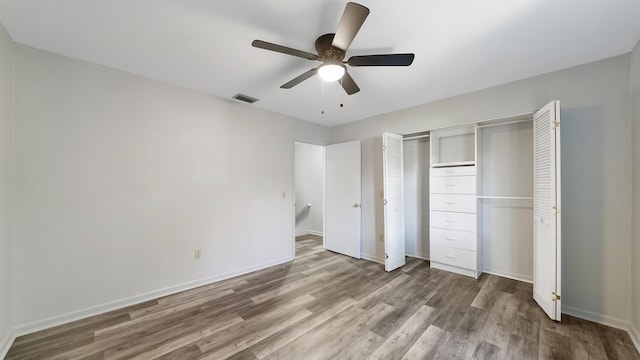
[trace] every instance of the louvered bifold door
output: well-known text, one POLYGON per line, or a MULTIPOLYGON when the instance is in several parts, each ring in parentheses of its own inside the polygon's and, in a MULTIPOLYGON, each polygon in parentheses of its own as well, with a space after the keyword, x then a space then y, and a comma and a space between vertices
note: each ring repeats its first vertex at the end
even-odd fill
POLYGON ((384 133, 382 137, 383 141, 383 174, 384 198, 384 232, 385 254, 385 271, 391 271, 404 265, 405 261, 404 224, 403 163, 403 138, 399 135, 388 133, 384 133))
POLYGON ((560 229, 560 106, 559 101, 552 101, 534 114, 534 133, 534 276, 533 293, 535 301, 539 304, 551 319, 560 321, 561 315, 561 255, 560 248, 561 244, 560 229))

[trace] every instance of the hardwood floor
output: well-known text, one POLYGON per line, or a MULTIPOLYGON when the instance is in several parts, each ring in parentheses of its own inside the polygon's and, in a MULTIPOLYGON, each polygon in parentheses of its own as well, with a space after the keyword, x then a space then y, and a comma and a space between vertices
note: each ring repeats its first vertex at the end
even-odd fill
POLYGON ((402 269, 387 274, 381 265, 323 251, 321 237, 309 236, 297 241, 297 258, 292 262, 49 329, 17 338, 6 359, 296 359, 632 359, 640 358, 626 332, 568 316, 560 323, 550 321, 532 300, 532 285, 486 274, 477 280, 429 268, 426 261, 411 258, 402 269))

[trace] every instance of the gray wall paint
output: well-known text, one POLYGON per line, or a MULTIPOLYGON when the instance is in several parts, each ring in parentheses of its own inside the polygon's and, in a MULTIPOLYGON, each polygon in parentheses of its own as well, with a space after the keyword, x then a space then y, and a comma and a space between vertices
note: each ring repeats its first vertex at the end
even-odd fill
POLYGON ((630 272, 631 258, 629 253, 631 233, 631 148, 629 102, 629 77, 630 55, 623 55, 612 58, 522 80, 507 84, 339 126, 332 128, 332 142, 339 142, 357 139, 363 140, 363 248, 381 249, 378 236, 382 233, 376 221, 377 193, 382 189, 381 182, 374 180, 382 174, 377 167, 376 154, 367 144, 375 142, 383 131, 405 134, 480 120, 530 112, 555 99, 562 101, 563 223, 562 233, 563 241, 563 304, 571 311, 603 321, 626 322, 631 316, 630 272))
POLYGON ((330 138, 328 128, 162 83, 88 63, 16 45, 15 174, 14 324, 19 328, 43 326, 153 295, 167 290, 185 287, 291 259, 293 255, 293 140, 307 139, 323 145, 330 138), (194 248, 202 249, 202 260, 194 260, 194 248))
POLYGON ((13 105, 13 58, 14 46, 8 34, 0 23, 0 357, 3 357, 3 347, 11 330, 12 318, 12 226, 13 219, 12 202, 13 159, 12 151, 13 105))
POLYGON ((633 204, 632 221, 633 225, 632 246, 632 310, 633 308, 632 320, 635 327, 636 345, 640 347, 640 42, 637 43, 631 57, 631 112, 632 120, 633 168, 633 204))
POLYGON ((296 226, 295 235, 297 236, 313 233, 323 233, 324 191, 324 147, 316 145, 303 143, 295 143, 295 196, 296 226))

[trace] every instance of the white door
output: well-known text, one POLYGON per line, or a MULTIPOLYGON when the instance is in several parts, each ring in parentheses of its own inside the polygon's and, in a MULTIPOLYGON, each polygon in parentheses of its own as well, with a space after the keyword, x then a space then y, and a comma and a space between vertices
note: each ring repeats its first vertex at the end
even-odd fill
POLYGON ((534 244, 534 276, 533 295, 535 300, 551 319, 560 321, 561 317, 561 240, 560 231, 561 227, 560 202, 560 105, 559 101, 552 101, 534 114, 534 244))
POLYGON ((402 136, 389 133, 382 133, 383 147, 383 175, 384 197, 384 233, 385 255, 385 271, 391 271, 404 265, 405 261, 404 218, 403 169, 403 141, 402 136))
POLYGON ((360 259, 361 255, 361 147, 360 140, 326 146, 326 190, 325 213, 325 249, 360 259))

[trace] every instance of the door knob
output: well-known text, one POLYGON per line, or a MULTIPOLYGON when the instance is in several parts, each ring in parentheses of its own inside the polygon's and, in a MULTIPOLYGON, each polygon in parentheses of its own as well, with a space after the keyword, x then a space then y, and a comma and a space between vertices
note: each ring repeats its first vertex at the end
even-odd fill
POLYGON ((360 206, 359 203, 354 203, 353 206, 354 208, 358 208, 360 206))

